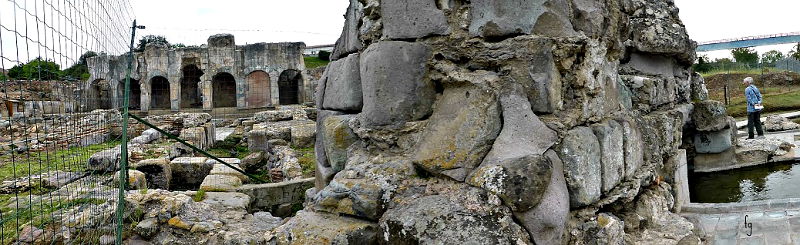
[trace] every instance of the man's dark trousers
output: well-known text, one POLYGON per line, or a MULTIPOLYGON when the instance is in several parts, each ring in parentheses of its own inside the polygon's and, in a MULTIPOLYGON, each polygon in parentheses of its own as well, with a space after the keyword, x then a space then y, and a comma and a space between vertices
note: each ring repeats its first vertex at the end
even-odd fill
POLYGON ((748 130, 748 138, 750 139, 754 138, 754 133, 753 131, 754 125, 759 136, 763 136, 762 124, 760 120, 760 112, 762 111, 756 111, 754 112, 748 112, 748 122, 747 126, 748 130))

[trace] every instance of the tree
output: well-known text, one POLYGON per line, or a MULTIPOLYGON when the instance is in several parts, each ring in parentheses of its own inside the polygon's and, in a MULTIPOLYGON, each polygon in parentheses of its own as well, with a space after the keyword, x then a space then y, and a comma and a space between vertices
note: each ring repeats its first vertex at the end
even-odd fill
POLYGON ((318 52, 318 58, 325 61, 330 61, 330 57, 331 53, 328 51, 323 50, 318 52))
POLYGON ((758 53, 754 50, 750 48, 736 48, 731 51, 732 54, 734 58, 737 63, 752 64, 754 64, 758 62, 759 58, 758 53))
POLYGON ((9 70, 9 77, 14 79, 37 80, 56 80, 61 78, 61 71, 59 65, 49 60, 44 60, 40 57, 32 60, 25 64, 20 64, 13 67, 9 70))
POLYGON ((97 53, 92 51, 88 51, 81 55, 79 59, 75 64, 68 68, 63 71, 63 80, 87 80, 90 76, 88 69, 87 59, 91 57, 97 56, 97 53))
POLYGON ((709 60, 707 56, 703 55, 698 57, 697 63, 693 65, 693 71, 701 73, 705 73, 711 70, 712 66, 711 65, 708 61, 709 60))
POLYGON ((784 54, 779 51, 775 50, 771 50, 764 53, 761 58, 761 62, 766 64, 773 65, 778 61, 784 59, 784 54))
POLYGON ((166 46, 169 46, 169 42, 167 41, 165 37, 156 35, 146 35, 141 38, 138 43, 136 50, 138 52, 143 52, 147 44, 151 43, 162 44, 166 46))
POLYGON ((171 45, 171 48, 183 48, 188 47, 184 44, 182 43, 179 43, 171 45))
POLYGON ((799 61, 800 61, 800 43, 797 43, 793 48, 788 54, 788 56, 793 58, 799 61))

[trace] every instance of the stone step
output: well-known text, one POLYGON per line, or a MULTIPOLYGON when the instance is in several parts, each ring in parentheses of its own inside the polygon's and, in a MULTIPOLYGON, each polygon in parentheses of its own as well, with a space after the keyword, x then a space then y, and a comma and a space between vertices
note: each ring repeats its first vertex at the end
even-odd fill
POLYGON ((231 192, 237 190, 242 184, 241 179, 237 177, 229 175, 207 175, 204 179, 200 186, 200 190, 211 192, 231 192))

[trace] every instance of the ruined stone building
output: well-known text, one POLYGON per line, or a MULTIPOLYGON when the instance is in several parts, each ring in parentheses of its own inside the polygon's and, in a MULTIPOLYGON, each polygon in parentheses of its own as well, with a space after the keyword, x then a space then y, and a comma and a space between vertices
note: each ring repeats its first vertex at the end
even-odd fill
MULTIPOLYGON (((269 107, 278 105, 295 104, 311 101, 314 86, 310 80, 305 78, 303 56, 304 43, 259 43, 236 46, 233 34, 219 34, 209 37, 208 44, 200 47, 170 48, 162 45, 149 44, 142 53, 135 53, 131 77, 131 90, 130 105, 131 109, 145 111, 154 110, 200 108, 207 110, 215 108, 228 108, 249 109, 269 107)), ((82 86, 82 98, 86 99, 84 110, 105 109, 122 106, 122 102, 127 66, 127 55, 116 56, 101 54, 86 60, 92 77, 82 86)))

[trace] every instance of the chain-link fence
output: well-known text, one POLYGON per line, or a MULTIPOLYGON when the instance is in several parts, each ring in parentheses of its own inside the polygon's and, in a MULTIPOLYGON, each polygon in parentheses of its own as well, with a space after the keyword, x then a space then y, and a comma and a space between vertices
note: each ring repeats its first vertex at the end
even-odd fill
POLYGON ((119 160, 122 116, 118 106, 110 106, 104 110, 83 110, 87 104, 116 104, 106 100, 85 96, 86 88, 80 77, 88 76, 85 58, 97 53, 122 54, 128 51, 129 25, 134 18, 128 1, 65 0, 0 1, 0 108, 0 206, 0 244, 21 244, 69 243, 92 244, 113 241, 120 225, 116 216, 119 199, 119 183, 113 180, 119 160))

